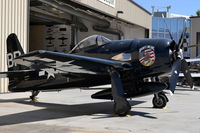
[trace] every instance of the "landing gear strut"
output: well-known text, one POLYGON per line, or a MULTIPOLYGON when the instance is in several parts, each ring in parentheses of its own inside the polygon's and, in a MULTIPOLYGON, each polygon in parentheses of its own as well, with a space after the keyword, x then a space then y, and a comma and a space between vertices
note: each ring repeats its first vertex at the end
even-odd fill
POLYGON ((129 103, 124 95, 124 91, 120 77, 120 75, 115 69, 111 69, 110 72, 111 78, 112 90, 112 94, 114 102, 114 113, 120 116, 124 116, 128 114, 130 111, 131 107, 129 103))
POLYGON ((165 96, 164 92, 161 92, 154 94, 154 97, 152 101, 154 109, 155 108, 164 108, 169 100, 168 99, 166 95, 165 96))
POLYGON ((39 93, 41 91, 36 90, 38 91, 33 90, 32 92, 32 96, 31 94, 30 99, 31 99, 30 102, 38 102, 38 99, 37 101, 36 97, 39 93))

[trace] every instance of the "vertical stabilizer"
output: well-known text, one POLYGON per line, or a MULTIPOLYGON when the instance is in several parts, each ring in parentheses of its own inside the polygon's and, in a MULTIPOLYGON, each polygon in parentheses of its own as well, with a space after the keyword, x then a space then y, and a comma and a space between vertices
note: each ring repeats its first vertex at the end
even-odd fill
POLYGON ((20 70, 21 66, 18 65, 13 62, 13 58, 14 59, 19 56, 24 54, 24 52, 18 39, 16 35, 16 34, 13 33, 9 35, 7 39, 7 59, 8 71, 16 70, 20 70))

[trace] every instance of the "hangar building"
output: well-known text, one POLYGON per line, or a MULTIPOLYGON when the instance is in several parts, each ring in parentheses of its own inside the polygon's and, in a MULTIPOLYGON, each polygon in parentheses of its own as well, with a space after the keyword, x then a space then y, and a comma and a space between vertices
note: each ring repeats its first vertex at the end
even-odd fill
MULTIPOLYGON (((192 45, 196 44, 200 44, 200 25, 199 27, 200 20, 200 16, 192 16, 194 17, 190 17, 191 21, 191 43, 192 45)), ((195 47, 191 48, 191 58, 194 58, 198 56, 199 58, 200 54, 200 47, 195 47)))
MULTIPOLYGON (((0 61, 1 65, 0 72, 7 71, 7 63, 6 48, 6 40, 7 36, 11 33, 15 33, 17 34, 25 52, 41 49, 62 52, 67 52, 77 44, 81 40, 91 35, 95 34, 99 34, 105 36, 110 39, 116 40, 117 39, 149 38, 151 34, 151 14, 146 10, 135 2, 131 0, 13 0, 0 0, 0 17, 1 15, 0 24, 0 61)), ((8 79, 0 79, 0 92, 3 93, 8 91, 7 84, 8 86, 8 79)))

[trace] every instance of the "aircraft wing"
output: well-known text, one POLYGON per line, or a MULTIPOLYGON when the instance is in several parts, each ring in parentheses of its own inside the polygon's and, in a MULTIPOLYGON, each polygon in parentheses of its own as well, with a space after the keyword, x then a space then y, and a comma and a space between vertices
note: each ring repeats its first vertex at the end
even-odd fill
POLYGON ((195 58, 191 59, 185 59, 187 63, 188 62, 200 62, 200 58, 195 58))
MULTIPOLYGON (((200 73, 191 73, 191 76, 194 77, 200 77, 200 73)), ((181 73, 180 72, 179 77, 184 77, 183 73, 181 73)))
POLYGON ((15 63, 29 67, 31 69, 45 70, 51 68, 52 68, 56 71, 68 72, 75 73, 95 74, 99 73, 103 73, 107 72, 106 68, 111 67, 117 68, 120 69, 127 69, 131 67, 131 64, 127 62, 114 61, 110 60, 103 59, 91 57, 82 56, 78 55, 62 53, 49 51, 41 50, 37 51, 35 51, 28 54, 23 54, 25 55, 20 56, 14 60, 15 63))
MULTIPOLYGON (((195 58, 191 59, 185 59, 187 63, 188 62, 200 62, 200 58, 195 58)), ((194 77, 200 77, 200 73, 191 73, 191 76, 194 77)), ((181 73, 180 72, 179 77, 184 77, 184 75, 185 74, 181 73)))

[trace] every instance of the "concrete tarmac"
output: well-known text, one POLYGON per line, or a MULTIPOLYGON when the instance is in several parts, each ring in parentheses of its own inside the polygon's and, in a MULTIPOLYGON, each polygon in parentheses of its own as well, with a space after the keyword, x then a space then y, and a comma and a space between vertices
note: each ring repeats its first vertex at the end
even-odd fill
POLYGON ((153 95, 132 99, 130 102, 132 106, 130 117, 116 117, 112 115, 113 102, 108 100, 99 100, 91 99, 90 97, 96 90, 89 91, 76 89, 72 90, 66 90, 59 92, 42 92, 38 95, 40 103, 30 103, 28 98, 31 94, 30 92, 22 93, 14 93, 0 94, 0 133, 162 133, 200 133, 200 90, 191 91, 188 87, 177 87, 175 94, 173 96, 167 95, 169 99, 169 103, 167 105, 167 109, 156 109, 152 108, 152 101, 153 95))

